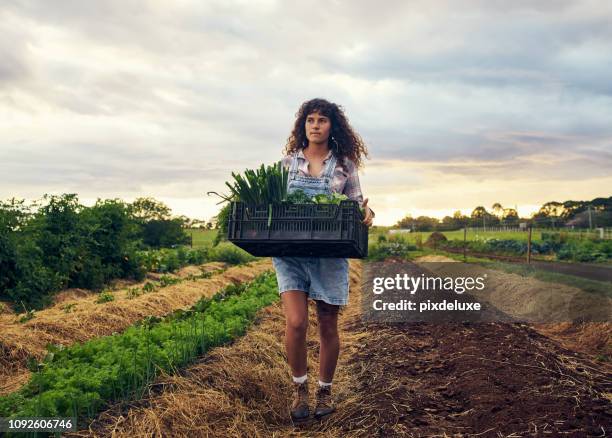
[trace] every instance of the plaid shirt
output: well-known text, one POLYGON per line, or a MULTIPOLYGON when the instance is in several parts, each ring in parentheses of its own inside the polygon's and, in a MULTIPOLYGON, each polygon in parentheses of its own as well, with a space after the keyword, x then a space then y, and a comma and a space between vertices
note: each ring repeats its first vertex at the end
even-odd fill
MULTIPOLYGON (((363 201, 363 195, 361 190, 357 167, 352 160, 345 158, 346 171, 338 161, 334 170, 331 183, 331 188, 332 192, 346 195, 349 199, 357 201, 361 208, 363 201)), ((298 175, 311 177, 308 170, 308 159, 304 156, 302 148, 297 153, 298 163, 298 175)), ((288 170, 291 165, 292 155, 286 155, 282 160, 282 165, 288 170)), ((327 162, 331 158, 332 154, 331 149, 323 162, 323 168, 327 162)), ((373 217, 374 212, 372 211, 373 217)))

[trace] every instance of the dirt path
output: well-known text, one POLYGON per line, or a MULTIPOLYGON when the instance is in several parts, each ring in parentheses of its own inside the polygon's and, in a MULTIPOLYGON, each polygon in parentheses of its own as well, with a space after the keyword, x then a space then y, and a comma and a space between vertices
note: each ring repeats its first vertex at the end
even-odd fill
MULTIPOLYGON (((213 296, 220 289, 232 283, 251 280, 264 271, 273 269, 269 258, 245 265, 232 267, 212 277, 183 282, 158 289, 131 299, 126 298, 127 289, 114 291, 115 301, 97 304, 96 299, 99 295, 89 293, 83 296, 70 296, 64 293, 60 302, 53 306, 38 312, 34 318, 24 323, 17 322, 14 315, 1 315, 0 320, 0 396, 16 390, 28 381, 30 374, 27 368, 28 358, 42 359, 46 353, 48 344, 61 344, 65 346, 121 331, 149 315, 164 316, 175 310, 190 307, 203 297, 213 296), (64 311, 64 305, 74 305, 70 312, 64 311)), ((218 263, 204 264, 198 272, 206 272, 209 267, 211 272, 225 265, 218 263)), ((194 267, 183 268, 182 272, 195 274, 194 267)))
MULTIPOLYGON (((295 429, 288 419, 289 375, 282 343, 284 320, 279 304, 271 306, 260 313, 260 321, 233 345, 216 349, 179 375, 160 378, 148 388, 145 398, 132 403, 115 405, 98 417, 89 428, 72 436, 165 436, 188 437, 200 436, 257 437, 305 436, 338 437, 528 437, 572 437, 609 436, 612 431, 611 397, 612 393, 612 376, 582 354, 567 350, 523 324, 495 323, 447 324, 407 323, 394 325, 366 324, 360 319, 359 263, 351 263, 351 288, 350 303, 340 320, 342 353, 334 385, 339 411, 322 423, 314 422, 295 429)), ((313 383, 317 377, 316 321, 311 307, 309 334, 309 377, 313 383)))

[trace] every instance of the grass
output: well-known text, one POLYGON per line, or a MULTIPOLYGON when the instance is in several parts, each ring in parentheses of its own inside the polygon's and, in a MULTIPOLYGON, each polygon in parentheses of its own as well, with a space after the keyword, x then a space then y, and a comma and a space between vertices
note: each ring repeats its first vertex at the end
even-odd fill
POLYGON ((217 230, 199 229, 195 228, 187 230, 187 234, 191 236, 193 240, 193 248, 208 246, 212 246, 214 240, 217 234, 217 230))
MULTIPOLYGON (((467 241, 490 239, 509 240, 528 241, 528 231, 472 231, 468 230, 466 237, 467 241)), ((569 239, 580 239, 589 236, 595 237, 599 235, 594 232, 564 230, 554 231, 547 229, 538 229, 534 228, 532 231, 532 242, 542 242, 542 233, 550 233, 561 232, 566 233, 569 239)), ((420 235, 424 243, 432 232, 420 232, 415 232, 394 234, 399 235, 406 237, 406 242, 414 243, 416 237, 420 235)), ((464 231, 462 229, 451 231, 443 231, 442 233, 450 240, 463 240, 464 231)), ((375 239, 380 234, 384 234, 389 238, 388 230, 395 228, 393 227, 374 227, 370 232, 370 239, 375 239)))
MULTIPOLYGON (((469 230, 466 237, 468 241, 490 239, 511 240, 528 241, 528 232, 496 231, 488 231, 484 232, 480 231, 476 232, 469 230)), ((424 243, 432 232, 411 232, 409 233, 394 234, 397 236, 401 235, 405 238, 406 242, 415 243, 417 236, 421 236, 424 243)), ((461 230, 441 232, 450 240, 463 240, 464 231, 461 230)), ((535 242, 542 241, 542 230, 532 230, 532 241, 535 242)), ((384 230, 374 230, 370 235, 370 239, 377 239, 378 235, 384 233, 387 237, 392 236, 384 230)))

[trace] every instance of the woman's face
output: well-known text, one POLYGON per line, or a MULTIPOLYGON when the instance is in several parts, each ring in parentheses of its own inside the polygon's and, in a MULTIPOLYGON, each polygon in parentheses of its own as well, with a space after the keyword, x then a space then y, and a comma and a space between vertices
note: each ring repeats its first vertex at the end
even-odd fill
POLYGON ((329 118, 317 112, 313 112, 306 117, 305 126, 306 135, 309 142, 316 143, 327 143, 330 134, 331 126, 331 122, 329 118))

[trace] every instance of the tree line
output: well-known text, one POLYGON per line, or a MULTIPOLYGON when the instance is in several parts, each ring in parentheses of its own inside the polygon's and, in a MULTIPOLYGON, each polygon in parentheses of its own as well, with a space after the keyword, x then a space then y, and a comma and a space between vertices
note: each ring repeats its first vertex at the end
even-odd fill
POLYGON ((543 204, 539 211, 530 218, 520 218, 515 208, 505 208, 499 203, 494 203, 488 211, 483 205, 474 208, 469 217, 456 210, 452 216, 446 216, 441 220, 437 218, 422 216, 417 217, 407 216, 396 223, 395 227, 417 231, 447 231, 460 229, 466 227, 494 227, 505 226, 516 227, 522 222, 530 223, 536 226, 544 228, 557 228, 570 227, 585 228, 612 227, 612 196, 607 198, 598 197, 589 201, 567 201, 563 202, 551 201, 543 204))

